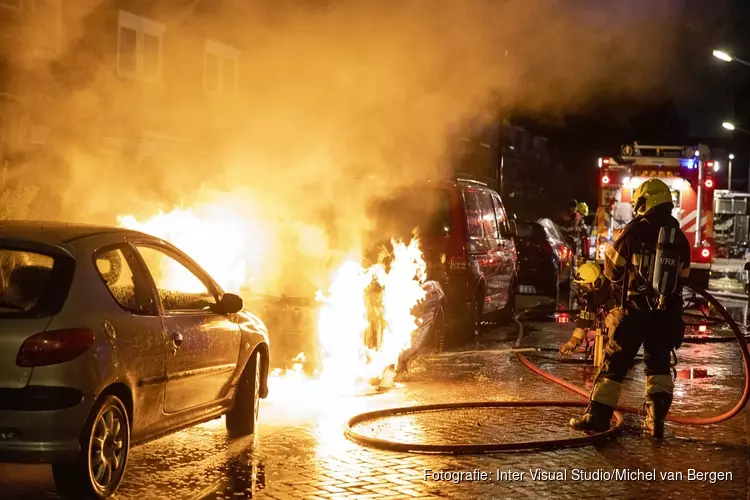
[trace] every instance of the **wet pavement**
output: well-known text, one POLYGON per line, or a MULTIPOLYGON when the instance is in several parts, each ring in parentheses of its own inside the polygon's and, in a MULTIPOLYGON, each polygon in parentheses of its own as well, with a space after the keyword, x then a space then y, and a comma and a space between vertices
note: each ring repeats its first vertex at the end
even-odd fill
MULTIPOLYGON (((271 380, 271 395, 262 403, 260 429, 255 437, 228 441, 222 418, 133 449, 125 480, 117 497, 123 500, 273 498, 528 498, 566 497, 587 498, 748 498, 748 416, 746 410, 728 423, 699 427, 667 424, 668 440, 657 444, 639 434, 640 417, 628 415, 622 436, 595 446, 573 449, 472 456, 421 455, 368 449, 344 439, 343 430, 347 418, 364 411, 418 404, 491 400, 574 400, 578 397, 546 381, 522 366, 510 351, 517 338, 516 328, 508 327, 485 333, 479 345, 416 360, 394 389, 386 392, 334 391, 320 382, 297 377, 278 377, 271 380), (440 471, 473 473, 458 481, 440 471), (723 477, 699 477, 696 472, 729 473, 723 477), (543 479, 537 471, 548 473, 543 479)), ((362 424, 355 429, 365 435, 414 443, 447 444, 519 441, 577 436, 565 425, 576 409, 551 407, 459 410, 396 417, 362 424)), ((728 410, 737 402, 744 382, 740 355, 735 343, 686 344, 680 350, 674 412, 682 415, 707 416, 728 410)), ((48 466, 0 465, 0 497, 23 500, 57 498, 48 466)), ((589 389, 593 373, 588 365, 576 360, 560 361, 552 351, 526 354, 535 364, 567 380, 589 389)), ((522 343, 527 346, 557 346, 571 334, 573 324, 527 322, 522 343)), ((622 402, 639 407, 643 392, 642 362, 633 368, 622 402)))

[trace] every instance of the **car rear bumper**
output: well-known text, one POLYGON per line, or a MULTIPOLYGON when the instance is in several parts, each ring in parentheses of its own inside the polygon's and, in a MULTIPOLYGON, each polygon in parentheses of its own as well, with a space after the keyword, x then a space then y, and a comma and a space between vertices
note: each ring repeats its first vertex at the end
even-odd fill
POLYGON ((73 407, 54 410, 34 411, 0 410, 0 462, 25 463, 52 463, 74 460, 80 452, 79 438, 93 403, 93 398, 85 397, 81 403, 73 407))

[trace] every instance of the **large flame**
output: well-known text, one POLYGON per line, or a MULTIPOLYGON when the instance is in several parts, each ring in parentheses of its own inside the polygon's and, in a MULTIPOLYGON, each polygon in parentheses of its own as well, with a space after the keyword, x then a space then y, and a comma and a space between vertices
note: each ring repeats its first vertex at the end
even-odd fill
MULTIPOLYGON (((423 287, 426 266, 418 241, 415 237, 408 243, 391 240, 392 250, 373 266, 362 266, 361 259, 351 258, 342 263, 331 275, 328 287, 317 292, 316 299, 319 305, 317 327, 318 358, 323 361, 319 372, 321 380, 346 388, 358 381, 377 379, 390 367, 396 364, 402 352, 410 347, 418 323, 412 310, 426 296, 423 287)), ((254 224, 241 216, 231 206, 218 203, 210 203, 190 209, 176 208, 170 212, 161 212, 143 221, 129 214, 118 217, 118 225, 153 235, 170 242, 194 259, 227 291, 236 292, 252 283, 253 271, 263 265, 263 260, 273 257, 258 244, 263 241, 268 249, 269 232, 263 233, 261 224, 254 224)), ((162 280, 175 289, 191 293, 196 280, 182 269, 161 263, 162 280)), ((293 361, 298 369, 306 357, 315 353, 302 353, 293 361)))
MULTIPOLYGON (((268 252, 263 236, 265 231, 251 220, 239 216, 231 206, 219 203, 205 203, 194 209, 176 208, 169 212, 160 212, 142 222, 132 215, 118 216, 119 226, 140 231, 166 240, 185 252, 207 271, 224 290, 235 293, 252 282, 255 272, 261 265, 268 252)), ((168 268, 161 270, 164 281, 170 288, 186 292, 195 292, 196 281, 193 277, 177 267, 173 261, 165 261, 161 263, 168 268)))
POLYGON ((322 378, 342 382, 379 378, 388 367, 397 363, 401 353, 411 346, 412 336, 418 326, 412 310, 426 296, 423 287, 426 266, 417 239, 413 239, 408 245, 400 241, 391 241, 393 249, 388 268, 382 262, 367 268, 352 260, 346 262, 335 273, 327 294, 318 291, 317 298, 322 304, 318 324, 318 339, 323 361, 322 378), (380 296, 378 300, 371 297, 376 293, 380 296), (372 288, 380 288, 375 293, 372 288))

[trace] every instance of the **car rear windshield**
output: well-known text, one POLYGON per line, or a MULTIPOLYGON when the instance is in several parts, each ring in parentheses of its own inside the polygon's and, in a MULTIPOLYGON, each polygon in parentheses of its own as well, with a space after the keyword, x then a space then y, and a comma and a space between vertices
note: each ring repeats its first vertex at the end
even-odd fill
POLYGON ((375 226, 384 234, 408 239, 413 230, 418 228, 420 234, 428 236, 444 236, 451 233, 451 223, 450 196, 448 191, 434 188, 416 188, 398 192, 377 201, 370 206, 369 215, 375 226))
POLYGON ((48 253, 14 248, 0 248, 0 318, 35 317, 42 317, 54 315, 60 310, 67 296, 72 278, 73 266, 73 259, 48 253))

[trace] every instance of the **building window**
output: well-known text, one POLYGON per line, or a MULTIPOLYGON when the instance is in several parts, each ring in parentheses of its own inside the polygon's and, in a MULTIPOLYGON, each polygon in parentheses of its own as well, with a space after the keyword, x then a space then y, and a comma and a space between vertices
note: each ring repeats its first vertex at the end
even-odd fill
POLYGON ((117 62, 118 75, 124 77, 147 81, 157 81, 161 79, 163 63, 163 40, 166 27, 153 21, 120 11, 119 16, 117 62))
POLYGON ((210 40, 206 42, 204 57, 204 87, 207 92, 216 93, 234 94, 238 92, 238 76, 240 51, 233 47, 217 42, 210 40))

